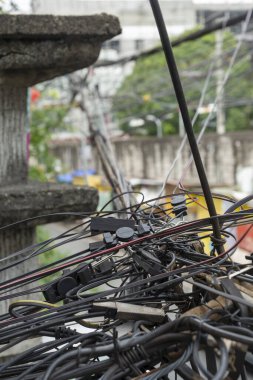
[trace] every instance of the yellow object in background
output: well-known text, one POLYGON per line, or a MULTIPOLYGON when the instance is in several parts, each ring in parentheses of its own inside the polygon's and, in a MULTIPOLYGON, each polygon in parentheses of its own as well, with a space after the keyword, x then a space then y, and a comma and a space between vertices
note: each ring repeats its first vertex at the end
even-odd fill
POLYGON ((87 185, 86 181, 84 176, 75 176, 72 181, 73 185, 78 186, 82 186, 87 185))
POLYGON ((73 185, 79 186, 83 186, 87 185, 91 187, 93 187, 100 191, 111 191, 111 187, 106 183, 105 182, 102 176, 98 175, 89 175, 85 176, 75 176, 72 181, 73 185))
POLYGON ((91 176, 87 176, 87 185, 95 188, 100 191, 106 191, 111 190, 110 186, 104 182, 103 177, 98 175, 89 175, 91 176))
MULTIPOLYGON (((208 218, 209 214, 204 196, 193 192, 191 193, 185 193, 188 215, 190 220, 198 220, 208 218)), ((221 199, 214 196, 214 202, 217 214, 221 215, 233 204, 229 200, 221 199)), ((210 238, 204 238, 202 241, 205 247, 206 253, 210 252, 213 247, 212 246, 210 238)), ((225 249, 229 247, 234 243, 234 239, 227 238, 227 242, 225 246, 225 249)), ((206 233, 205 231, 199 234, 200 236, 204 236, 208 234, 208 230, 206 233)), ((236 234, 235 228, 230 232, 236 234)), ((169 197, 166 199, 170 202, 171 198, 169 197)), ((226 197, 231 195, 226 192, 226 197)))

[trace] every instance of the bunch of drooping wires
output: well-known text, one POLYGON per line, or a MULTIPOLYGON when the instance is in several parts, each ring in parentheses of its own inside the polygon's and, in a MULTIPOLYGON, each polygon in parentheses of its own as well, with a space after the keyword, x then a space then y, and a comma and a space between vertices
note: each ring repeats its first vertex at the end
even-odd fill
POLYGON ((217 254, 217 245, 222 243, 213 241, 211 217, 195 220, 191 211, 197 205, 205 207, 202 195, 187 192, 136 203, 115 213, 102 211, 88 216, 83 212, 76 216, 84 218, 82 223, 56 237, 14 253, 1 260, 1 273, 23 262, 45 255, 47 251, 61 247, 77 240, 83 242, 84 249, 60 259, 54 257, 44 266, 39 265, 28 273, 0 282, 0 303, 11 302, 8 311, 0 316, 0 353, 3 358, 10 349, 15 349, 15 356, 6 358, 0 367, 0 379, 68 379, 77 378, 94 379, 163 378, 172 373, 186 379, 198 376, 221 379, 227 375, 244 377, 251 368, 251 351, 253 347, 252 296, 253 292, 252 257, 247 255, 243 263, 237 259, 237 245, 251 232, 253 210, 243 206, 251 197, 236 202, 227 197, 216 195, 217 199, 230 202, 230 206, 224 214, 218 216, 223 242, 227 241, 224 253, 217 254), (240 225, 246 225, 245 233, 239 240, 236 235, 236 228, 240 225), (233 357, 237 364, 231 365, 233 357))

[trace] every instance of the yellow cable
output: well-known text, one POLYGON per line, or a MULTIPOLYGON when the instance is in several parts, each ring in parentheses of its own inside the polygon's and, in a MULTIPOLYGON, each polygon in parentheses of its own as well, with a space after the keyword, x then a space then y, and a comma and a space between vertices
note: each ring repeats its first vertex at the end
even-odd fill
POLYGON ((37 304, 39 306, 50 308, 54 308, 59 307, 55 305, 44 301, 34 300, 19 300, 14 302, 9 306, 17 305, 18 307, 19 303, 21 305, 28 305, 28 307, 30 303, 37 304))
MULTIPOLYGON (((44 301, 34 300, 19 300, 14 302, 10 305, 12 307, 21 305, 34 306, 30 304, 32 303, 35 304, 44 308, 54 308, 59 307, 55 305, 44 301)), ((90 328, 99 328, 101 325, 101 323, 89 322, 90 321, 80 320, 76 321, 77 323, 85 327, 90 328)))

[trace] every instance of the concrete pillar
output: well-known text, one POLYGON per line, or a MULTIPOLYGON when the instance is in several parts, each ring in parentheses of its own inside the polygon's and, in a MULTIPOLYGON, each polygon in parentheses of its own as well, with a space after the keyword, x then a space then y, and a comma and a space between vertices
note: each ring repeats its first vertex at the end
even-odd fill
MULTIPOLYGON (((13 253, 29 246, 35 242, 35 228, 24 225, 23 227, 12 230, 8 230, 0 231, 0 259, 4 258, 8 254, 13 253)), ((13 277, 17 277, 25 273, 29 272, 32 268, 36 268, 38 263, 36 257, 23 262, 16 265, 8 270, 1 271, 1 282, 10 281, 13 277)), ((7 312, 9 304, 15 300, 15 298, 12 298, 11 302, 8 300, 4 300, 0 302, 1 306, 0 309, 0 313, 7 312)), ((6 260, 0 263, 2 267, 8 264, 12 264, 17 261, 17 257, 6 260)), ((19 291, 24 290, 31 288, 30 284, 25 286, 17 289, 10 292, 11 294, 15 294, 19 291)), ((24 297, 26 299, 38 299, 38 294, 31 294, 24 297)), ((21 259, 25 256, 20 254, 19 259, 21 259)))
MULTIPOLYGON (((0 165, 0 226, 37 215, 66 211, 95 211, 98 202, 97 191, 86 187, 80 188, 67 188, 45 184, 29 184, 27 176, 28 171, 26 145, 27 107, 27 95, 28 87, 37 83, 89 66, 95 62, 99 54, 102 43, 120 33, 120 26, 117 18, 103 13, 102 15, 69 17, 65 16, 11 15, 0 15, 0 165)), ((49 221, 39 219, 31 225, 24 224, 20 227, 6 230, 0 233, 0 259, 33 244, 35 235, 35 226, 49 221)), ((1 272, 0 283, 33 270, 36 266, 36 258, 1 272)), ((0 302, 0 314, 6 312, 8 302, 0 302)), ((6 260, 3 264, 11 263, 11 260, 6 260)))
MULTIPOLYGON (((0 91, 0 184, 2 189, 9 185, 25 184, 27 181, 27 176, 28 170, 26 138, 27 112, 27 87, 0 86, 0 91)), ((20 228, 9 229, 0 231, 0 259, 35 243, 35 227, 29 227, 25 224, 20 228)), ((36 267, 37 259, 35 258, 19 264, 9 269, 1 272, 1 282, 5 282, 15 277, 23 274, 36 267)), ((7 312, 10 301, 0 301, 0 313, 7 312)), ((18 258, 5 260, 1 263, 1 267, 11 264, 18 258)), ((36 295, 31 295, 31 297, 27 296, 27 298, 36 298, 36 295)), ((1 227, 3 222, 3 217, 0 217, 1 227)), ((4 212, 8 213, 8 206, 4 212)), ((18 292, 15 289, 12 294, 18 292)), ((22 290, 26 290, 23 286, 22 290)))
POLYGON ((23 87, 19 87, 1 86, 0 89, 0 163, 0 186, 23 182, 27 180, 26 134, 25 130, 27 122, 27 88, 23 87))

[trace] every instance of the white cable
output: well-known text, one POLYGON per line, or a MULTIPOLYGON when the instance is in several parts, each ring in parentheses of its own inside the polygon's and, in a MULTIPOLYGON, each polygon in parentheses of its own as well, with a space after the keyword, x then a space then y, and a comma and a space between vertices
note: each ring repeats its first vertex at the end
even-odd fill
POLYGON ((106 152, 105 152, 110 165, 113 169, 115 172, 118 181, 118 185, 120 189, 121 193, 124 193, 123 197, 124 204, 126 208, 130 207, 131 202, 130 197, 130 196, 127 192, 129 191, 129 187, 127 182, 126 180, 120 171, 116 161, 110 140, 108 137, 107 129, 104 120, 102 108, 103 106, 101 101, 96 91, 94 91, 95 100, 96 100, 99 113, 100 127, 103 131, 99 130, 102 135, 104 139, 105 143, 106 152))
MULTIPOLYGON (((229 77, 236 58, 241 46, 243 39, 244 34, 246 33, 251 16, 253 10, 249 10, 242 28, 242 37, 238 42, 231 59, 230 64, 226 72, 224 79, 222 83, 222 88, 220 92, 216 96, 213 107, 210 112, 203 125, 197 140, 197 143, 199 143, 204 133, 213 114, 216 105, 220 95, 223 90, 226 83, 229 77)), ((178 149, 174 160, 170 167, 158 196, 159 198, 163 194, 166 184, 174 168, 176 163, 181 156, 182 151, 185 145, 187 140, 187 136, 185 135, 178 149)), ((199 109, 203 104, 204 99, 206 92, 211 76, 213 72, 214 64, 214 59, 209 68, 207 77, 203 87, 200 100, 198 105, 197 110, 192 120, 192 125, 194 125, 199 115, 199 109)), ((181 181, 184 174, 192 162, 193 159, 192 154, 187 164, 183 170, 183 174, 182 174, 174 191, 175 191, 181 181)), ((226 23, 224 19, 224 28, 226 23)))
MULTIPOLYGON (((214 59, 209 67, 208 74, 205 81, 201 94, 201 95, 197 109, 192 120, 192 124, 194 125, 199 115, 199 111, 200 107, 202 107, 206 93, 211 77, 213 73, 214 65, 214 59)), ((159 198, 161 197, 164 191, 167 182, 174 168, 177 161, 178 161, 185 146, 187 141, 187 135, 185 135, 178 149, 175 157, 171 165, 164 181, 158 197, 159 198)), ((155 206, 156 205, 158 201, 156 201, 154 205, 155 206)))
MULTIPOLYGON (((242 33, 241 37, 238 42, 233 54, 231 58, 229 66, 225 74, 222 84, 220 92, 217 94, 212 108, 205 121, 202 127, 197 139, 197 144, 199 144, 201 139, 203 136, 210 121, 216 107, 218 99, 222 93, 231 73, 234 64, 238 53, 240 49, 242 44, 243 38, 247 30, 249 22, 251 18, 253 9, 252 11, 252 9, 248 11, 245 21, 242 26, 242 33)), ((192 153, 190 157, 190 158, 185 166, 183 170, 183 174, 182 174, 174 191, 176 190, 181 182, 186 172, 191 164, 193 160, 193 158, 192 153)))

